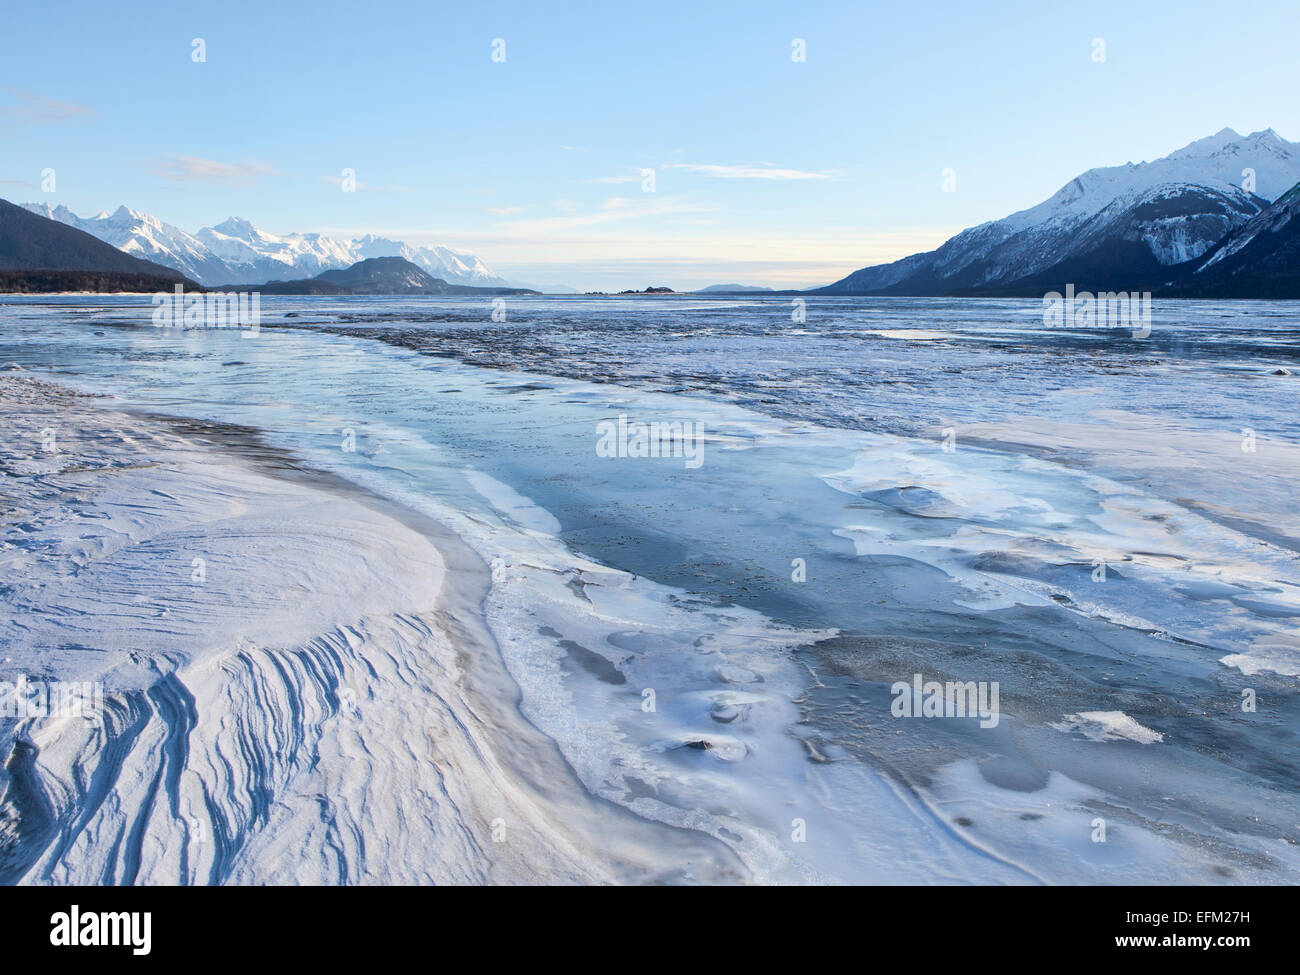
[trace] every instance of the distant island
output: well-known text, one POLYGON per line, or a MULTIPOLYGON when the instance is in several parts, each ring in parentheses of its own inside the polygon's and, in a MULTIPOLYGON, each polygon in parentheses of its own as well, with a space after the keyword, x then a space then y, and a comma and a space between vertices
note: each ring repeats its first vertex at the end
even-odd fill
POLYGON ((678 293, 672 289, 667 287, 656 287, 652 286, 640 291, 633 289, 624 290, 616 293, 612 293, 601 291, 593 291, 583 292, 587 296, 641 295, 653 295, 674 294, 678 293))
POLYGON ((273 281, 260 285, 231 285, 212 290, 256 290, 267 295, 381 295, 506 296, 537 295, 541 293, 530 289, 502 287, 485 287, 450 284, 443 279, 434 277, 413 263, 401 257, 379 257, 360 261, 346 268, 329 270, 312 278, 289 281, 273 281))

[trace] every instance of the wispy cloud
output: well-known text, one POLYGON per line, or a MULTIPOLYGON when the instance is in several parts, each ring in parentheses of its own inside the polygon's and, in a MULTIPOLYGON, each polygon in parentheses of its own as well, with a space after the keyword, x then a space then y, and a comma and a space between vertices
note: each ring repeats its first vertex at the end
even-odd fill
POLYGON ((503 216, 509 216, 523 212, 524 208, 517 206, 504 206, 500 207, 487 207, 487 212, 503 216))
POLYGON ((780 168, 765 164, 729 165, 675 163, 666 165, 661 168, 692 172, 701 175, 715 178, 734 179, 799 180, 822 180, 835 178, 832 173, 780 168))
POLYGON ((621 221, 695 212, 708 209, 676 198, 659 198, 648 196, 645 200, 620 197, 610 197, 603 202, 599 211, 576 213, 566 216, 512 221, 499 225, 513 233, 544 233, 569 230, 621 221))
MULTIPOLYGON (((781 287, 806 287, 830 283, 861 267, 891 261, 910 254, 933 249, 963 228, 957 226, 888 228, 865 234, 820 233, 807 237, 785 234, 736 234, 698 235, 681 232, 698 218, 690 215, 654 233, 636 225, 593 220, 565 233, 555 233, 554 221, 506 221, 489 233, 456 233, 417 227, 372 226, 318 229, 334 237, 351 238, 370 233, 419 245, 440 245, 479 254, 506 278, 524 281, 560 281, 586 288, 617 289, 663 283, 679 289, 726 282, 738 282, 781 287)), ((590 216, 619 218, 618 208, 590 216)))
POLYGON ((270 164, 255 160, 247 160, 237 163, 225 163, 187 155, 173 154, 165 157, 159 164, 155 171, 157 175, 172 180, 234 186, 247 186, 258 178, 275 172, 270 164))
POLYGON ((514 229, 490 234, 453 234, 424 232, 386 228, 381 234, 410 242, 435 242, 483 255, 498 273, 521 280, 561 281, 586 288, 618 289, 664 283, 679 289, 726 282, 740 282, 779 287, 805 287, 828 284, 861 267, 891 261, 916 252, 933 249, 961 228, 955 227, 897 227, 864 234, 818 234, 805 237, 783 234, 693 234, 683 230, 695 217, 676 220, 671 229, 647 232, 635 224, 611 224, 557 234, 543 227, 533 234, 514 229))
POLYGON ((9 120, 25 122, 58 121, 93 116, 93 110, 85 105, 50 98, 21 90, 8 88, 11 104, 0 106, 0 115, 9 120))

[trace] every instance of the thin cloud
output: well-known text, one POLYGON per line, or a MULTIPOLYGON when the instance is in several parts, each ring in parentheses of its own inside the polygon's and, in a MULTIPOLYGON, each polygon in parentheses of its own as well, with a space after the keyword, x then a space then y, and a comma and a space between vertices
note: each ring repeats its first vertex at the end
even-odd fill
POLYGON ((269 164, 255 160, 248 160, 238 163, 225 163, 187 155, 173 154, 164 158, 155 171, 157 175, 172 180, 234 186, 245 186, 262 177, 275 171, 269 164))
MULTIPOLYGON (((502 222, 492 232, 457 233, 418 227, 373 226, 317 229, 333 237, 352 238, 368 233, 405 241, 413 245, 440 245, 480 255, 508 279, 563 282, 584 286, 580 289, 642 287, 651 279, 680 288, 736 281, 776 287, 826 285, 861 267, 888 262, 910 254, 931 250, 963 228, 959 227, 894 227, 863 235, 820 233, 810 236, 736 234, 696 235, 682 232, 683 225, 697 218, 689 216, 674 220, 672 228, 647 233, 633 221, 614 224, 599 220, 559 233, 549 221, 502 222)), ((619 211, 605 212, 598 215, 617 219, 619 211)))
POLYGON ((799 180, 817 180, 834 179, 833 173, 817 172, 775 167, 763 164, 740 165, 692 164, 676 163, 664 165, 664 169, 682 170, 713 178, 734 179, 799 180))
POLYGON ((84 105, 50 98, 32 93, 10 88, 6 89, 12 98, 12 104, 0 107, 0 115, 13 121, 26 122, 59 121, 90 116, 94 114, 92 109, 84 105))
POLYGON ((626 198, 612 197, 603 202, 600 212, 579 213, 569 216, 514 221, 499 225, 515 233, 532 233, 562 231, 633 219, 697 212, 703 208, 671 198, 650 199, 643 202, 626 198))
POLYGON ((501 207, 487 207, 487 212, 502 216, 509 216, 523 212, 524 208, 517 206, 505 206, 501 207))
POLYGON ((681 290, 726 282, 740 282, 777 288, 803 288, 829 284, 865 264, 880 263, 937 246, 944 238, 935 230, 889 232, 862 238, 807 239, 724 236, 715 237, 618 235, 596 237, 594 233, 560 240, 552 236, 541 237, 545 250, 540 250, 531 240, 515 242, 508 239, 457 242, 478 253, 492 253, 491 265, 508 279, 568 281, 587 289, 618 290, 628 287, 644 287, 646 282, 664 283, 681 290))

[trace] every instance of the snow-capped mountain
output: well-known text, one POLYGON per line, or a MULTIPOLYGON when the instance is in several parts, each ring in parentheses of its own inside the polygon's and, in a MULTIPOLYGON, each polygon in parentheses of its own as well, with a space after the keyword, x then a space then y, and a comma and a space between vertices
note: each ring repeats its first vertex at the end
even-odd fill
POLYGON ((440 278, 450 283, 480 286, 506 286, 506 282, 495 274, 479 259, 472 255, 458 253, 442 246, 426 247, 414 247, 399 241, 367 235, 352 242, 356 260, 380 257, 401 257, 420 267, 436 278, 440 278))
POLYGON ((25 203, 27 210, 82 230, 134 256, 173 268, 204 285, 251 284, 312 277, 326 270, 344 268, 371 257, 401 256, 448 283, 502 288, 508 284, 474 255, 459 253, 444 247, 419 247, 371 235, 352 240, 340 240, 316 233, 298 233, 281 236, 261 231, 247 220, 234 216, 213 227, 204 227, 192 235, 151 215, 121 207, 112 214, 105 212, 86 218, 79 217, 64 205, 52 208, 46 203, 25 203))
POLYGON ((234 283, 244 284, 313 276, 325 270, 348 266, 356 262, 350 242, 337 240, 316 233, 279 236, 260 231, 246 219, 232 217, 215 226, 200 229, 195 236, 236 275, 223 282, 200 282, 205 284, 234 283))
POLYGON ((1234 273, 1272 269, 1300 273, 1300 184, 1299 182, 1270 206, 1224 239, 1196 272, 1234 273))
POLYGON ((1188 266, 1194 270, 1172 283, 1169 293, 1177 296, 1230 298, 1247 297, 1300 298, 1300 182, 1269 207, 1226 236, 1199 262, 1188 266))
POLYGON ((34 213, 86 232, 132 256, 169 267, 200 283, 220 283, 217 279, 228 270, 221 260, 214 255, 195 237, 154 217, 122 206, 112 214, 103 211, 92 217, 82 219, 65 206, 51 207, 47 204, 25 203, 24 207, 34 213))
POLYGON ((1146 280, 1168 267, 1204 256, 1223 236, 1247 222, 1300 179, 1300 146, 1281 139, 1270 129, 1243 137, 1228 128, 1155 161, 1088 170, 1039 205, 962 232, 937 249, 889 264, 864 268, 817 292, 823 293, 943 294, 988 291, 1031 291, 1065 282, 1146 280))
POLYGON ((115 290, 139 290, 142 284, 154 289, 158 281, 187 282, 174 269, 146 261, 62 221, 45 219, 5 200, 0 200, 0 271, 48 273, 56 275, 59 284, 71 284, 78 289, 87 285, 105 287, 115 290), (57 272, 71 272, 58 277, 57 272))

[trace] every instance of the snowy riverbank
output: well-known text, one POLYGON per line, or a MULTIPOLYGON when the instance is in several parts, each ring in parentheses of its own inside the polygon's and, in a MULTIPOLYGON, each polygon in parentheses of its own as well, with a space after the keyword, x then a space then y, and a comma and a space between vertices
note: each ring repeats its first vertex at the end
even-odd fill
POLYGON ((111 402, 20 375, 0 379, 7 434, 0 445, 5 517, 0 680, 101 682, 104 718, 1 717, 0 881, 7 883, 185 883, 606 882, 620 880, 722 880, 731 877, 729 859, 682 832, 645 824, 585 794, 552 744, 517 714, 517 695, 478 611, 489 577, 481 561, 437 525, 268 448, 246 429, 116 412, 111 402))

